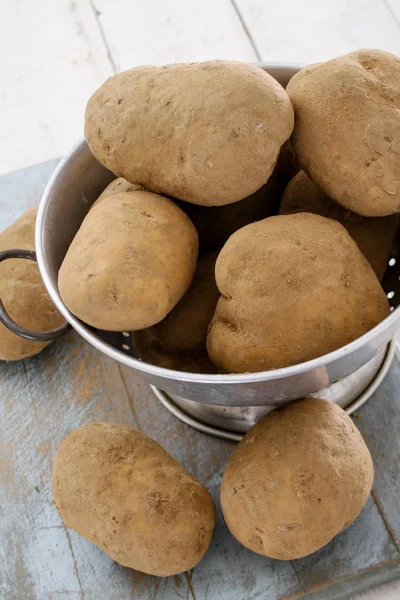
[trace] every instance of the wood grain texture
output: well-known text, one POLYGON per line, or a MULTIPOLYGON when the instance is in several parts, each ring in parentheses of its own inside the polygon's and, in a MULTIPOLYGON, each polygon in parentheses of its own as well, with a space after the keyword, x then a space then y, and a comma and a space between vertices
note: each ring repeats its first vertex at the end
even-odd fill
MULTIPOLYGON (((207 485, 217 500, 222 470, 234 444, 219 441, 189 429, 160 406, 144 383, 100 354, 72 333, 45 350, 41 355, 17 364, 0 363, 0 600, 14 600, 183 599, 271 600, 286 597, 320 600, 336 600, 400 575, 398 548, 400 532, 399 479, 399 363, 394 364, 384 383, 355 420, 370 446, 376 468, 374 494, 357 521, 333 542, 313 556, 290 564, 270 561, 247 551, 230 536, 220 516, 210 551, 196 569, 179 577, 156 579, 120 567, 99 550, 63 526, 51 500, 50 479, 53 458, 60 440, 77 426, 95 419, 119 421, 143 428, 207 485)), ((364 46, 375 46, 400 54, 400 5, 398 0, 356 0, 327 3, 313 1, 272 3, 262 0, 194 0, 190 2, 149 0, 140 3, 129 0, 44 0, 36 4, 25 0, 2 0, 0 16, 5 26, 0 42, 3 58, 0 68, 3 86, 1 121, 3 141, 0 157, 0 173, 64 153, 81 133, 84 107, 89 94, 112 72, 141 64, 224 58, 244 60, 317 61, 364 46)), ((37 203, 56 161, 0 177, 0 227, 5 228, 27 208, 37 203)))
POLYGON ((89 0, 41 0, 35 3, 28 0, 3 0, 0 4, 0 18, 3 25, 0 40, 0 51, 3 58, 0 69, 2 85, 1 118, 2 143, 0 149, 0 174, 15 169, 62 154, 82 135, 84 111, 88 97, 113 71, 89 0))
POLYGON ((400 29, 400 4, 399 0, 383 0, 389 12, 393 19, 397 24, 400 29))
POLYGON ((191 0, 187 2, 172 0, 165 2, 150 0, 143 2, 129 2, 125 0, 94 0, 100 23, 117 71, 121 71, 142 64, 162 64, 178 62, 203 61, 215 58, 250 61, 257 61, 257 56, 232 2, 228 0, 191 0))
POLYGON ((374 498, 381 513, 384 517, 396 547, 400 551, 400 416, 400 370, 399 349, 398 345, 397 350, 397 358, 394 362, 387 376, 376 393, 372 397, 360 410, 355 422, 364 437, 374 459, 375 473, 373 492, 374 498))
MULTIPOLYGON (((298 598, 330 599, 347 598, 349 593, 398 575, 399 555, 392 536, 399 516, 390 500, 398 488, 397 476, 377 477, 374 489, 379 509, 371 497, 357 521, 325 548, 310 557, 292 562, 274 561, 252 553, 237 542, 226 528, 219 507, 219 486, 225 463, 234 447, 233 443, 214 439, 191 429, 174 418, 153 396, 147 385, 125 368, 104 356, 72 332, 47 348, 39 356, 17 363, 0 363, 0 590, 0 598, 5 600, 82 599, 91 600, 106 599, 164 600, 183 598, 198 600, 226 598, 236 600, 298 598), (126 423, 141 429, 156 439, 194 475, 207 485, 218 506, 218 520, 211 546, 203 561, 191 572, 168 578, 154 578, 119 566, 93 545, 64 527, 52 502, 50 480, 53 459, 60 442, 72 430, 92 420, 106 420, 126 423)), ((362 429, 378 466, 381 453, 398 452, 395 440, 379 427, 382 414, 388 415, 383 425, 393 433, 400 427, 397 394, 400 365, 395 363, 382 387, 362 410, 356 422, 362 429)), ((26 170, 9 175, 5 187, 0 177, 0 190, 7 190, 7 198, 0 196, 0 206, 10 203, 22 211, 38 201, 40 176, 43 188, 53 165, 46 164, 29 172, 36 184, 29 190, 26 170), (24 195, 18 194, 18 180, 24 183, 24 195)), ((9 221, 6 211, 0 211, 4 224, 9 221)))
MULTIPOLYGON (((237 6, 263 60, 312 63, 326 60, 342 54, 362 48, 380 48, 400 55, 400 30, 399 25, 385 0, 335 0, 335 2, 318 2, 314 0, 304 0, 300 2, 267 2, 263 0, 235 0, 237 6)), ((399 6, 398 0, 388 0, 392 5, 399 6)))

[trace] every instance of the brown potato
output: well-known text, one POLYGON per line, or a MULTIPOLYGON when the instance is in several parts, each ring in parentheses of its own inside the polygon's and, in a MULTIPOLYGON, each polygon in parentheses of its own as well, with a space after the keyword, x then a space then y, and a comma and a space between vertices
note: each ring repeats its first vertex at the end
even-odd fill
POLYGON ((94 422, 74 431, 62 442, 55 459, 52 480, 52 488, 55 505, 65 525, 102 549, 115 561, 125 566, 153 575, 166 576, 183 572, 192 568, 200 561, 208 548, 216 518, 213 500, 205 487, 193 477, 159 445, 145 434, 128 426, 114 423, 94 422))
POLYGON ((319 188, 313 182, 304 171, 300 171, 289 183, 283 195, 279 214, 292 214, 300 212, 307 212, 316 214, 339 221, 347 230, 369 262, 380 280, 383 278, 393 246, 399 223, 398 214, 390 215, 386 217, 363 217, 343 207, 331 199, 319 188))
POLYGON ((216 373, 216 368, 207 355, 206 342, 208 327, 212 319, 219 296, 219 292, 216 285, 214 270, 218 252, 213 252, 203 256, 199 259, 193 281, 186 294, 164 320, 150 328, 132 333, 133 343, 139 357, 143 360, 159 366, 182 371, 210 373, 216 373))
POLYGON ((277 214, 279 207, 279 201, 287 183, 297 171, 293 151, 287 141, 282 147, 279 158, 267 183, 253 194, 242 200, 228 205, 211 207, 201 206, 184 202, 176 202, 189 217, 195 226, 199 236, 200 252, 207 252, 222 247, 230 236, 239 229, 252 222, 277 214))
POLYGON ((377 324, 389 314, 388 300, 369 264, 343 226, 334 220, 307 213, 272 217, 245 227, 233 234, 220 252, 216 265, 216 281, 221 295, 207 336, 207 348, 210 357, 217 367, 227 372, 253 372, 284 367, 307 361, 335 350, 359 337, 377 324))
MULTIPOLYGON (((58 328, 65 322, 54 306, 43 284, 37 265, 29 260, 15 259, 10 259, 0 263, 0 297, 10 317, 19 325, 29 330, 41 332, 58 328)), ((35 225, 38 207, 36 206, 26 212, 10 226, 0 234, 0 251, 13 248, 35 250, 35 225)), ((0 360, 13 361, 36 355, 51 342, 32 342, 18 336, 9 331, 4 325, 0 323, 0 360)))
POLYGON ((221 488, 221 505, 226 522, 232 534, 245 546, 253 551, 275 559, 292 560, 306 556, 322 547, 351 523, 361 511, 371 490, 373 481, 373 463, 367 447, 361 435, 346 412, 336 404, 316 398, 306 398, 283 406, 269 413, 244 436, 231 457, 224 472, 221 488))
POLYGON ((378 50, 360 50, 323 63, 319 63, 303 69, 290 80, 287 91, 295 109, 296 123, 292 138, 292 143, 301 167, 324 192, 343 206, 363 216, 385 216, 400 211, 400 132, 398 115, 400 110, 400 59, 392 54, 378 50))
POLYGON ((99 161, 118 176, 157 192, 196 204, 208 206, 219 206, 238 201, 257 191, 269 178, 277 160, 280 148, 292 133, 294 121, 293 109, 284 88, 273 78, 258 67, 246 63, 225 61, 170 65, 162 67, 138 67, 109 78, 93 95, 88 102, 85 119, 85 133, 90 149, 99 161))
POLYGON ((190 286, 196 266, 198 249, 198 237, 194 227, 186 215, 169 199, 144 191, 134 191, 114 194, 91 210, 85 218, 66 255, 59 272, 59 288, 61 297, 71 312, 88 324, 99 329, 114 331, 130 331, 151 326, 163 319, 182 297, 190 286))
POLYGON ((93 204, 91 207, 92 208, 104 199, 117 193, 125 192, 140 191, 148 191, 142 186, 128 182, 125 178, 117 178, 111 182, 104 190, 93 204))

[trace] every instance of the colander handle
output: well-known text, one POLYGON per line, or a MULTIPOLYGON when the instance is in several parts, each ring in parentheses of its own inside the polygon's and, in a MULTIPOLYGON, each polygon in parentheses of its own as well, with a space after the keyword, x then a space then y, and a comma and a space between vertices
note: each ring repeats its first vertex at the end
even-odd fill
MULTIPOLYGON (((45 342, 54 340, 65 334, 72 327, 67 323, 56 329, 43 332, 33 332, 26 329, 14 322, 7 312, 0 297, 0 322, 13 333, 27 340, 37 342, 45 342)), ((27 259, 36 262, 36 254, 34 251, 21 249, 8 249, 0 252, 0 262, 9 259, 27 259)))

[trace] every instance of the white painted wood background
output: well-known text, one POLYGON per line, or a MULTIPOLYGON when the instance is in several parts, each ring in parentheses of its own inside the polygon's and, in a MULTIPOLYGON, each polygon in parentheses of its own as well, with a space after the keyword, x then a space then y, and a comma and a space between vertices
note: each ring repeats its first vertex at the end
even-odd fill
MULTIPOLYGON (((362 47, 378 47, 400 55, 400 0, 206 0, 0 0, 0 82, 0 127, 1 133, 0 156, 0 175, 62 155, 82 134, 84 109, 88 96, 111 74, 136 65, 221 58, 254 61, 261 60, 299 62, 319 61, 362 47)), ((393 583, 361 596, 365 600, 396 599, 400 597, 400 583, 393 583)), ((10 221, 13 209, 5 203, 0 209, 9 211, 10 221)), ((53 568, 63 569, 61 549, 59 562, 53 568)))
POLYGON ((322 60, 362 47, 377 47, 400 54, 400 0, 94 0, 0 0, 0 63, 1 85, 0 120, 1 134, 0 157, 0 174, 53 158, 64 153, 82 133, 84 107, 89 95, 108 75, 139 64, 160 64, 168 62, 224 58, 254 61, 259 60, 309 62, 322 60))

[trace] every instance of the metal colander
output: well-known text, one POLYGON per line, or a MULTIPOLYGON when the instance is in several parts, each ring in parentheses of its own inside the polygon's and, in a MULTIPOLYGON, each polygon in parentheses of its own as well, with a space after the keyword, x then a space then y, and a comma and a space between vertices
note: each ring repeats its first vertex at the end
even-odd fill
MULTIPOLYGON (((152 385, 160 399, 181 418, 207 431, 235 439, 239 438, 240 434, 228 434, 225 430, 244 431, 269 410, 292 399, 314 394, 328 398, 344 406, 365 399, 383 375, 393 355, 393 347, 390 343, 400 325, 400 311, 398 307, 400 296, 400 273, 399 238, 396 242, 382 283, 393 312, 382 322, 357 340, 331 353, 308 362, 277 370, 246 374, 207 375, 174 371, 145 363, 137 358, 129 332, 114 333, 95 330, 83 323, 69 312, 59 294, 57 284, 58 270, 69 246, 89 208, 114 177, 92 155, 85 141, 81 141, 61 162, 50 180, 40 204, 36 228, 36 250, 41 275, 49 293, 58 309, 77 332, 102 352, 132 368, 152 385)), ((267 71, 285 86, 291 77, 302 66, 259 63, 260 67, 267 71)))

